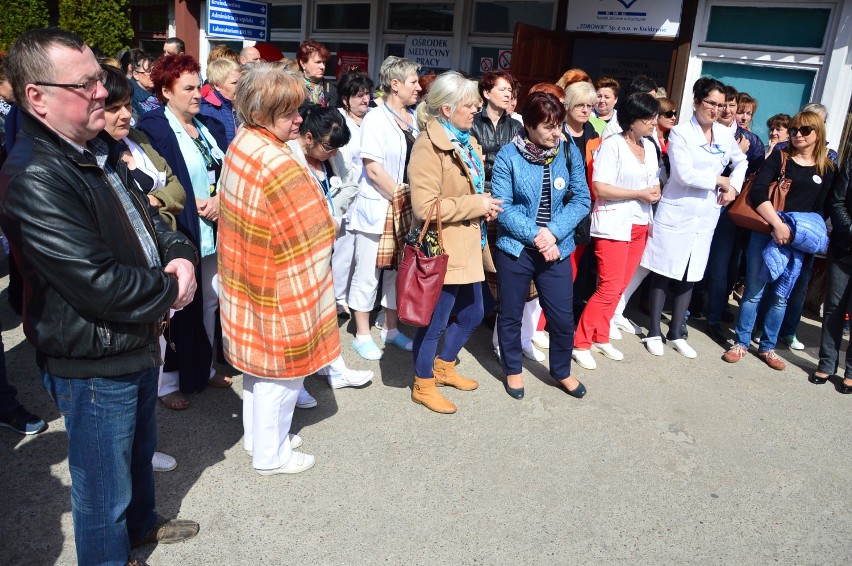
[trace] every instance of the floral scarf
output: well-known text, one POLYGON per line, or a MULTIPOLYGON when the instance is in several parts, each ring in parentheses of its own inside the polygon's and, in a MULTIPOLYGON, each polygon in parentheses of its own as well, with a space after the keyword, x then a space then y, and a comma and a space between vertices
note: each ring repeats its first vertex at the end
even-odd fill
MULTIPOLYGON (((484 191, 484 168, 482 162, 470 142, 470 130, 461 131, 457 128, 445 120, 440 120, 451 142, 457 149, 464 163, 471 175, 476 193, 481 195, 484 191)), ((487 243, 486 236, 486 223, 484 219, 480 219, 481 239, 481 245, 483 249, 487 243)))
POLYGON ((535 144, 527 137, 524 129, 520 129, 512 140, 519 152, 528 162, 539 165, 549 165, 556 157, 559 153, 561 144, 553 148, 545 149, 535 144))
POLYGON ((307 90, 308 98, 312 103, 320 105, 324 107, 326 106, 323 81, 321 80, 317 82, 307 78, 304 78, 305 89, 307 90))

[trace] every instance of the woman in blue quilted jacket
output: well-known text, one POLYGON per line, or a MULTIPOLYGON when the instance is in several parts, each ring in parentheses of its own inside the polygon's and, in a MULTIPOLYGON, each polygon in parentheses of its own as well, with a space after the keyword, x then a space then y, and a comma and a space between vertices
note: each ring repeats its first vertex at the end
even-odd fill
POLYGON ((587 389, 571 373, 571 357, 573 346, 573 299, 572 270, 569 257, 574 248, 574 232, 578 223, 589 213, 591 202, 584 169, 584 161, 577 148, 561 140, 561 129, 566 110, 561 100, 551 94, 537 91, 527 99, 523 115, 524 127, 497 155, 492 174, 492 197, 503 201, 503 212, 497 216, 498 228, 495 263, 501 303, 498 324, 498 337, 507 393, 518 400, 524 396, 522 368, 521 319, 531 280, 535 283, 550 330, 550 374, 574 397, 581 398, 587 389), (568 151, 572 152, 571 160, 565 158, 568 151))

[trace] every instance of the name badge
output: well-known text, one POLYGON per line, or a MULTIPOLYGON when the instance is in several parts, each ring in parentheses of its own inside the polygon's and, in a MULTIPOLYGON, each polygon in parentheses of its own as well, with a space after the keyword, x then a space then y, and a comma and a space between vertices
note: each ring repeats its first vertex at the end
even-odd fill
POLYGON ((555 190, 559 191, 564 190, 566 186, 566 182, 564 178, 560 177, 559 177, 554 180, 554 181, 553 185, 555 190))
POLYGON ((820 184, 822 183, 822 180, 820 176, 815 174, 812 178, 815 184, 820 184))
POLYGON ((208 177, 208 181, 210 185, 215 185, 216 181, 215 175, 215 171, 213 170, 209 170, 207 171, 208 177))
POLYGON ((158 186, 161 187, 165 186, 166 180, 166 173, 164 172, 158 172, 158 186))
POLYGON ((213 147, 211 153, 214 158, 218 161, 221 161, 224 156, 223 152, 217 147, 213 147))

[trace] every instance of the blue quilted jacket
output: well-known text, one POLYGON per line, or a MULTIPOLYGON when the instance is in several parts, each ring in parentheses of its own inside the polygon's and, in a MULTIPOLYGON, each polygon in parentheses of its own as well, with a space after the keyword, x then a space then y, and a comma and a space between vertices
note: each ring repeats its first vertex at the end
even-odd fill
POLYGON ((765 282, 778 281, 776 293, 785 298, 789 298, 801 270, 805 254, 813 254, 820 253, 826 250, 828 243, 828 234, 824 219, 817 213, 807 213, 799 212, 787 213, 779 211, 779 216, 790 227, 792 234, 792 241, 785 245, 778 245, 774 240, 770 240, 763 252, 763 265, 760 272, 760 279, 765 282))
MULTIPOLYGON (((533 242, 540 229, 535 222, 540 202, 543 179, 543 166, 530 163, 520 153, 514 143, 509 143, 500 150, 494 163, 492 177, 492 197, 504 200, 502 207, 504 211, 497 216, 498 232, 496 244, 499 249, 514 257, 518 257, 525 246, 535 247, 533 242)), ((584 161, 577 148, 563 143, 559 155, 549 164, 551 176, 551 220, 546 226, 556 238, 561 260, 567 258, 575 248, 573 235, 577 224, 590 212, 591 200, 585 174, 584 161), (573 197, 567 206, 563 203, 567 190, 573 191, 573 197), (570 173, 566 162, 565 151, 570 151, 570 173)))

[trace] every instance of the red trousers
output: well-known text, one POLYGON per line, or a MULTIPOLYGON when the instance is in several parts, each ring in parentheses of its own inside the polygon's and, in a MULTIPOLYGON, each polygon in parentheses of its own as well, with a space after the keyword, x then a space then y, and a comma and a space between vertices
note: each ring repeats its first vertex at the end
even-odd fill
POLYGON ((593 239, 595 253, 597 261, 599 282, 597 289, 588 302, 584 309, 575 334, 575 349, 589 349, 592 343, 609 343, 610 323, 619 299, 623 293, 639 264, 646 244, 648 229, 648 225, 633 225, 629 242, 598 238, 593 239))

